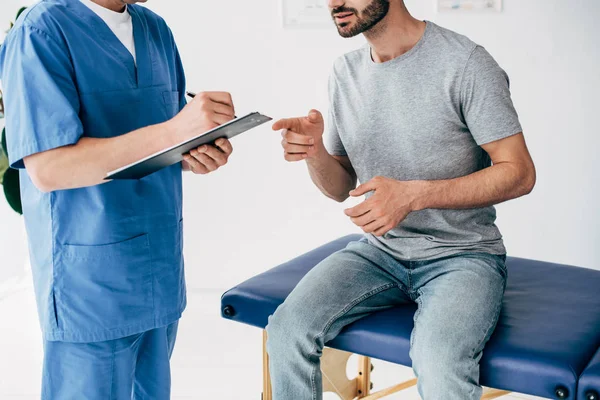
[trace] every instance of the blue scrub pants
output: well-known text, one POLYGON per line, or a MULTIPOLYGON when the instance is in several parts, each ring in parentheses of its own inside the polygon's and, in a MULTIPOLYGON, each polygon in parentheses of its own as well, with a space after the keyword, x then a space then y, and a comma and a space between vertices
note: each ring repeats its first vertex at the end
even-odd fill
POLYGON ((87 343, 74 343, 44 341, 44 358, 42 392, 42 400, 161 400, 170 398, 171 379, 170 372, 170 358, 173 350, 177 332, 178 321, 168 326, 123 338, 103 342, 87 343))

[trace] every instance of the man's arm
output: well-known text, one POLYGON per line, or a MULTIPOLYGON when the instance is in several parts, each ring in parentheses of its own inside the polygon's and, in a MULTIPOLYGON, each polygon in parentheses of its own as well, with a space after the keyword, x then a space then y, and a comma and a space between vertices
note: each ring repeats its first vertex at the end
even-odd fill
POLYGON ((463 209, 484 207, 500 203, 530 193, 535 185, 536 177, 535 167, 529 153, 522 133, 481 146, 494 162, 492 166, 466 176, 454 179, 433 181, 399 181, 383 177, 376 177, 350 192, 351 196, 361 196, 369 192, 374 191, 372 196, 360 204, 345 211, 352 221, 365 232, 381 236, 401 223, 410 212, 431 208, 440 209, 463 209))
POLYGON ((536 174, 535 167, 528 150, 522 133, 484 145, 481 146, 489 155, 494 165, 465 177, 447 180, 422 182, 422 193, 415 201, 416 210, 429 208, 444 209, 455 209, 476 208, 490 206, 528 194, 532 191, 536 181, 536 174))
POLYGON ((328 197, 339 202, 345 201, 349 196, 348 192, 356 187, 357 177, 348 157, 330 155, 322 144, 317 148, 315 156, 307 159, 307 163, 310 176, 313 182, 320 190, 324 194, 328 197))
MULTIPOLYGON (((104 183, 106 174, 111 171, 186 140, 232 119, 234 115, 233 104, 229 93, 212 92, 200 94, 191 102, 173 119, 164 123, 142 128, 124 135, 105 139, 83 137, 74 145, 65 146, 34 154, 24 158, 24 164, 33 182, 39 190, 46 192, 92 186, 104 183)), ((193 157, 186 156, 187 164, 194 166, 199 171, 206 167, 211 170, 227 161, 228 154, 212 146, 204 146, 191 152, 193 157)), ((227 141, 221 148, 232 148, 227 141)))
POLYGON ((349 196, 348 192, 356 187, 357 178, 348 157, 333 156, 328 153, 323 143, 324 122, 321 113, 312 109, 307 117, 284 119, 276 122, 273 126, 273 130, 282 130, 284 154, 285 159, 290 162, 306 160, 311 178, 317 187, 328 197, 342 203, 349 196))

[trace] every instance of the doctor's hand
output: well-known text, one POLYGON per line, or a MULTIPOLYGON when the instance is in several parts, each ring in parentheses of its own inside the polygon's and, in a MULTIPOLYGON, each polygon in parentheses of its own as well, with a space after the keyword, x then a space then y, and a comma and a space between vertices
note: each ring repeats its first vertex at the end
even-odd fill
POLYGON ((316 110, 311 110, 306 117, 282 119, 273 124, 272 129, 276 131, 281 129, 283 138, 282 143, 284 150, 284 158, 290 162, 299 161, 316 156, 323 147, 323 142, 324 122, 322 114, 316 110))
POLYGON ((226 164, 233 150, 232 146, 229 140, 222 138, 215 141, 215 146, 209 145, 204 145, 193 150, 188 154, 184 155, 183 168, 186 171, 191 171, 197 174, 203 175, 215 171, 222 166, 226 164))
MULTIPOLYGON (((219 126, 235 118, 235 110, 232 99, 231 94, 226 92, 200 92, 184 108, 180 113, 169 122, 172 129, 178 137, 178 142, 182 142, 219 126)), ((191 151, 184 156, 183 167, 184 171, 191 171, 197 174, 207 174, 216 170, 227 163, 233 149, 228 139, 218 139, 214 145, 205 145, 191 151)))
POLYGON ((398 225, 413 211, 419 210, 416 204, 423 192, 421 181, 400 181, 378 176, 349 192, 350 196, 357 197, 373 191, 373 195, 363 202, 354 207, 345 210, 345 214, 350 217, 353 223, 358 226, 366 233, 371 233, 377 236, 382 236, 398 225))
POLYGON ((184 141, 196 136, 234 119, 235 111, 231 95, 226 92, 203 92, 197 94, 183 109, 180 113, 168 122, 180 141, 184 141))

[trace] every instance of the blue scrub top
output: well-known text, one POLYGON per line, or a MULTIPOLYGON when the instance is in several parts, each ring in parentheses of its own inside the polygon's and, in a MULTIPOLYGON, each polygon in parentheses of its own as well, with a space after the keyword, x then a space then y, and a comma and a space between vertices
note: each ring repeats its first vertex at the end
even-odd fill
POLYGON ((92 187, 43 193, 34 186, 21 160, 29 155, 78 142, 81 137, 109 138, 172 119, 185 105, 185 79, 180 59, 171 31, 160 17, 141 6, 128 6, 132 19, 137 58, 137 68, 130 53, 101 19, 78 0, 45 0, 26 10, 9 34, 0 52, 0 75, 4 89, 7 140, 11 166, 21 169, 22 195, 39 316, 45 340, 54 341, 87 342, 111 340, 170 324, 179 318, 186 304, 182 242, 182 175, 180 163, 139 180, 115 181, 92 187))

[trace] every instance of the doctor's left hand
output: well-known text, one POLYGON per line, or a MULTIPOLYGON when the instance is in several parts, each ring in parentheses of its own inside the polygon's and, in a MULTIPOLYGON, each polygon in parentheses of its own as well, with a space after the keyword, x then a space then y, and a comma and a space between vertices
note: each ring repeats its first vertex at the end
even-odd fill
POLYGON ((229 140, 222 138, 216 141, 214 146, 210 145, 204 145, 197 148, 184 156, 183 165, 184 170, 203 175, 215 171, 222 166, 226 164, 233 150, 232 146, 229 140))
POLYGON ((345 214, 350 217, 353 223, 358 226, 366 233, 371 233, 377 236, 382 236, 398 225, 413 211, 420 210, 417 205, 420 201, 423 191, 421 181, 400 181, 384 177, 378 176, 365 183, 360 185, 354 190, 349 192, 350 196, 355 197, 362 196, 369 192, 375 192, 369 198, 356 206, 345 210, 345 214))

